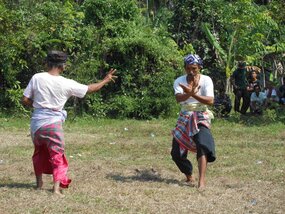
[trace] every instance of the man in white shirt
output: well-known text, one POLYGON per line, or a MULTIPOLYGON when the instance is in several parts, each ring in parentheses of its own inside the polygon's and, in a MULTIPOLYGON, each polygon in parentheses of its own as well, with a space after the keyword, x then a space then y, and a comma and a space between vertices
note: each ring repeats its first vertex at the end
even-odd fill
POLYGON ((24 92, 24 95, 22 100, 23 104, 34 108, 31 120, 31 134, 34 145, 33 164, 36 177, 37 188, 41 189, 43 185, 42 174, 53 174, 54 187, 53 188, 54 193, 61 197, 65 196, 60 192, 60 188, 67 188, 71 180, 67 177, 68 163, 64 153, 64 141, 62 125, 66 117, 66 113, 63 109, 66 102, 72 95, 80 98, 84 97, 87 93, 93 93, 99 90, 105 85, 117 77, 113 75, 116 71, 115 69, 111 69, 102 81, 88 85, 81 84, 73 80, 64 77, 60 75, 66 68, 67 54, 60 51, 52 51, 48 53, 46 60, 48 68, 48 71, 35 74, 30 81, 24 92))
POLYGON ((175 127, 172 132, 173 137, 171 155, 173 160, 179 169, 186 177, 186 182, 194 183, 194 178, 192 174, 193 169, 191 161, 187 159, 188 151, 195 152, 198 163, 199 177, 198 188, 204 188, 206 184, 205 178, 208 162, 214 162, 216 158, 215 153, 215 144, 210 129, 211 118, 213 118, 213 114, 208 110, 207 106, 213 105, 214 99, 213 80, 208 76, 201 74, 200 71, 203 67, 202 60, 198 55, 189 54, 184 59, 184 66, 186 74, 177 78, 174 83, 174 88, 176 101, 181 104, 181 110, 175 127))
POLYGON ((250 102, 251 112, 254 114, 262 114, 262 110, 267 106, 267 97, 265 93, 260 91, 262 90, 261 89, 259 85, 255 85, 254 87, 254 91, 251 95, 250 102))

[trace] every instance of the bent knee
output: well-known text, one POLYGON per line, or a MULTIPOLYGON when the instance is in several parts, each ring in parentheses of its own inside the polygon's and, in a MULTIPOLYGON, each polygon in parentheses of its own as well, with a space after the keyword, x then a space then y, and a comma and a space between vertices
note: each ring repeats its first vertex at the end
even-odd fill
POLYGON ((181 160, 182 158, 180 154, 181 153, 173 150, 171 152, 171 156, 173 161, 181 160))

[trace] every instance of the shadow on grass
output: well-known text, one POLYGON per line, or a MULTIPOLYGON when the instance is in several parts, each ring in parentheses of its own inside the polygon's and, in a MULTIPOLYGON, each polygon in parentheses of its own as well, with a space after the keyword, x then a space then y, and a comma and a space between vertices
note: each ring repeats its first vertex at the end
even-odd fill
POLYGON ((27 189, 33 189, 31 188, 35 189, 35 184, 29 183, 10 183, 6 184, 4 183, 0 183, 0 188, 12 188, 27 189))
POLYGON ((180 181, 173 179, 168 179, 162 178, 160 174, 156 171, 154 169, 146 170, 139 170, 137 169, 135 170, 136 174, 131 176, 125 176, 121 174, 108 174, 107 177, 108 179, 112 179, 119 182, 131 182, 135 181, 150 182, 163 182, 168 184, 172 184, 183 185, 180 181))

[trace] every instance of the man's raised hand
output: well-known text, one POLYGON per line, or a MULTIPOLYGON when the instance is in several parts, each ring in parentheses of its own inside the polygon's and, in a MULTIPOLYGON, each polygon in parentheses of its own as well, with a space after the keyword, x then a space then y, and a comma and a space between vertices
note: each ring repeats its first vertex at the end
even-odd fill
POLYGON ((114 68, 110 69, 107 75, 105 76, 104 80, 107 80, 107 82, 113 81, 114 83, 116 78, 117 80, 117 76, 113 75, 116 71, 116 69, 112 69, 114 68))

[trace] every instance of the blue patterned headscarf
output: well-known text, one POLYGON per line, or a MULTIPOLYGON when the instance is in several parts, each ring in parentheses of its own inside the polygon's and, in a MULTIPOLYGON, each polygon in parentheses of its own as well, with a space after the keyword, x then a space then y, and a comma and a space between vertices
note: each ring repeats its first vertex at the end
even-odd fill
POLYGON ((203 67, 203 62, 201 58, 197 55, 193 54, 190 54, 185 57, 184 58, 184 66, 186 67, 188 65, 197 64, 201 67, 203 67))

